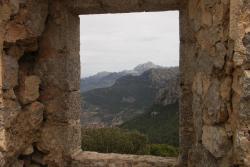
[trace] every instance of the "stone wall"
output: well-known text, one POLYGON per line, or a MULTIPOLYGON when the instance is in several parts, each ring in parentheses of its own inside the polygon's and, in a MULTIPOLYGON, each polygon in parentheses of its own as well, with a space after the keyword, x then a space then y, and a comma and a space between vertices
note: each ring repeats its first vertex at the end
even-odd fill
POLYGON ((247 70, 250 67, 247 58, 247 46, 249 42, 247 34, 250 30, 249 19, 250 1, 226 0, 190 0, 188 6, 188 11, 189 22, 193 32, 196 45, 194 49, 193 60, 195 62, 194 75, 192 86, 192 92, 193 98, 192 103, 192 107, 194 122, 194 141, 193 146, 189 154, 189 162, 188 166, 206 167, 229 166, 239 166, 243 167, 250 166, 249 161, 249 149, 250 145, 249 130, 249 93, 248 89, 249 85, 249 74, 247 70))
POLYGON ((111 166, 118 166, 124 162, 123 166, 140 166, 141 162, 145 161, 145 166, 162 166, 175 160, 159 158, 88 153, 80 153, 80 104, 79 85, 80 69, 79 46, 79 14, 176 10, 180 10, 180 61, 181 89, 180 118, 180 146, 179 167, 221 167, 234 166, 245 167, 250 166, 250 72, 250 0, 153 0, 86 0, 0 0, 0 97, 0 166, 6 167, 41 166, 57 167, 70 166, 87 166, 92 164, 111 166))
POLYGON ((43 156, 36 146, 36 143, 40 137, 40 131, 43 125, 45 106, 39 99, 40 95, 39 89, 40 91, 41 78, 35 74, 34 67, 38 52, 39 46, 39 38, 43 33, 48 12, 48 1, 41 0, 39 1, 31 1, 27 2, 19 1, 0 1, 0 30, 0 46, 1 50, 0 54, 1 58, 1 106, 0 115, 1 121, 0 134, 1 132, 0 147, 1 152, 0 155, 0 166, 22 166, 25 160, 27 160, 36 156, 43 156))
POLYGON ((10 0, 12 1, 0 1, 1 35, 1 75, 1 111, 0 116, 1 120, 0 141, 0 145, 1 157, 0 166, 40 166, 44 165, 55 166, 64 166, 65 158, 69 156, 77 150, 80 150, 80 103, 79 80, 80 73, 79 44, 79 17, 68 12, 67 3, 62 1, 35 0, 19 1, 10 0))
POLYGON ((229 37, 234 41, 233 50, 234 51, 233 56, 234 67, 232 88, 233 90, 232 101, 233 111, 230 121, 232 125, 233 136, 233 149, 234 163, 239 164, 239 166, 250 166, 250 104, 250 60, 250 11, 250 1, 241 1, 231 0, 230 25, 230 30, 229 37))

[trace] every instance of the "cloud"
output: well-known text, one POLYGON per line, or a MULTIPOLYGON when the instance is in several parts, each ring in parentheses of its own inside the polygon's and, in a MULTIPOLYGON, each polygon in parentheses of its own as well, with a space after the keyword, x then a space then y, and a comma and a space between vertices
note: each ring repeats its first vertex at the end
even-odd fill
POLYGON ((141 13, 117 14, 95 15, 88 15, 80 16, 81 22, 80 31, 81 29, 81 52, 80 50, 82 69, 82 76, 89 76, 101 71, 119 71, 132 68, 137 65, 144 62, 151 61, 157 64, 167 66, 177 66, 179 62, 179 14, 176 10, 171 12, 163 12, 141 13))

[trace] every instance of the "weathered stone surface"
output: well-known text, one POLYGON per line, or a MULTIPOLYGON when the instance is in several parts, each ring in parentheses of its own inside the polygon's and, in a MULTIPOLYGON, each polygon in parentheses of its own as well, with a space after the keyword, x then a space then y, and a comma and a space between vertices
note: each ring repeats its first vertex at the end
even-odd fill
POLYGON ((16 99, 16 97, 15 93, 13 89, 7 89, 9 90, 4 90, 3 92, 3 96, 5 99, 9 99, 14 100, 16 99))
POLYGON ((32 145, 28 147, 23 151, 22 155, 29 155, 33 153, 34 151, 33 146, 32 145))
POLYGON ((0 23, 4 22, 5 21, 10 19, 10 16, 12 12, 11 13, 11 9, 10 5, 6 4, 8 3, 3 3, 2 5, 1 3, 0 9, 1 7, 0 14, 1 18, 1 22, 0 23))
POLYGON ((29 164, 29 166, 27 167, 40 167, 40 165, 36 164, 29 164))
POLYGON ((222 83, 221 82, 220 91, 220 96, 221 96, 223 100, 229 101, 231 96, 232 86, 232 78, 230 77, 226 77, 222 83))
POLYGON ((48 121, 52 122, 56 121, 62 123, 69 122, 72 120, 79 120, 80 118, 80 113, 79 113, 81 105, 79 100, 80 98, 80 91, 78 91, 67 93, 61 93, 60 90, 52 89, 48 89, 48 91, 42 93, 40 98, 46 106, 46 112, 45 114, 48 121), (61 112, 64 111, 66 112, 61 112))
POLYGON ((226 121, 228 118, 228 112, 226 106, 226 104, 221 100, 220 95, 220 83, 218 79, 214 79, 211 84, 211 85, 208 90, 208 93, 205 99, 206 104, 204 108, 205 112, 203 114, 203 119, 205 123, 209 125, 218 123, 222 123, 226 121))
POLYGON ((43 120, 43 112, 45 108, 44 105, 38 102, 35 102, 24 108, 24 109, 27 113, 26 112, 27 116, 27 119, 29 116, 29 120, 28 118, 27 123, 29 124, 29 128, 33 128, 35 129, 39 128, 39 124, 40 126, 43 120))
POLYGON ((32 102, 39 98, 39 86, 41 82, 39 77, 32 75, 34 76, 26 76, 21 83, 20 87, 19 98, 22 103, 23 104, 27 104, 32 102))
POLYGON ((208 29, 208 30, 203 29, 198 32, 196 36, 197 40, 197 41, 201 46, 203 49, 207 49, 208 52, 216 43, 220 41, 223 36, 223 31, 222 27, 211 27, 209 28, 208 29))
POLYGON ((41 124, 43 120, 43 115, 44 107, 41 103, 37 102, 35 102, 25 107, 22 112, 18 112, 20 113, 15 117, 15 123, 12 130, 7 129, 6 134, 8 138, 7 143, 9 152, 13 152, 16 150, 22 152, 28 148, 33 143, 37 136, 37 130, 41 128, 41 124), (22 129, 21 133, 18 132, 22 129))
POLYGON ((18 85, 18 69, 19 67, 17 61, 14 57, 4 54, 3 57, 3 61, 2 59, 3 65, 3 83, 3 89, 9 89, 13 88, 18 85))
POLYGON ((206 76, 206 74, 202 73, 198 73, 195 77, 195 79, 193 83, 193 87, 192 88, 194 93, 196 93, 200 96, 205 97, 203 96, 207 95, 211 82, 210 80, 210 76, 206 76))
POLYGON ((25 4, 25 8, 19 8, 20 4, 19 3, 21 2, 12 0, 10 3, 10 7, 14 8, 13 14, 16 14, 13 20, 8 23, 6 27, 5 41, 8 42, 13 43, 18 41, 19 40, 24 40, 28 38, 31 38, 35 36, 40 36, 43 31, 45 26, 44 25, 48 11, 48 1, 46 0, 34 1, 28 0, 25 4))
POLYGON ((24 162, 19 160, 15 161, 13 162, 15 163, 12 163, 11 167, 23 167, 24 166, 24 162))
POLYGON ((32 156, 31 158, 34 163, 42 165, 46 165, 45 159, 44 159, 43 155, 40 154, 42 153, 35 152, 32 156))
POLYGON ((233 72, 233 82, 232 87, 233 91, 239 95, 243 94, 242 93, 242 87, 241 82, 242 70, 238 68, 233 72))
POLYGON ((16 42, 16 41, 21 39, 21 40, 26 38, 27 34, 28 36, 28 31, 27 33, 25 25, 15 24, 17 23, 11 22, 7 25, 7 29, 8 29, 6 34, 5 35, 5 41, 8 42, 16 42))
POLYGON ((219 0, 202 0, 204 4, 205 7, 208 8, 212 8, 218 1, 219 0))
MULTIPOLYGON (((1 0, 0 5, 0 84, 1 88, 0 93, 0 163, 2 167, 23 166, 23 160, 18 160, 19 154, 23 154, 26 158, 24 162, 32 166, 31 158, 40 153, 36 163, 51 166, 65 166, 64 162, 75 152, 80 150, 79 89, 80 64, 79 53, 79 14, 108 13, 142 11, 155 11, 180 9, 180 46, 181 94, 180 103, 180 166, 214 167, 237 166, 250 167, 249 145, 250 103, 250 84, 249 80, 250 58, 250 42, 249 38, 250 26, 250 1, 228 0, 191 0, 187 1, 173 0, 124 0, 75 0, 71 1, 59 0, 50 1, 46 0, 1 0), (34 146, 33 151, 30 146, 34 146)), ((77 157, 71 164, 80 165, 103 165, 112 167, 119 166, 166 166, 166 160, 136 156, 108 155, 92 153, 79 153, 77 157)))
POLYGON ((225 57, 227 53, 227 49, 225 47, 223 43, 217 43, 215 46, 216 50, 216 54, 217 53, 214 58, 214 64, 216 68, 222 69, 225 63, 225 57))
POLYGON ((8 50, 6 51, 7 55, 9 55, 13 57, 17 60, 19 60, 21 57, 22 55, 23 57, 24 51, 21 47, 14 45, 13 46, 9 46, 8 50))
POLYGON ((13 122, 14 123, 17 116, 21 111, 21 107, 19 103, 16 101, 18 100, 4 99, 3 103, 3 107, 4 106, 2 110, 0 110, 0 115, 1 125, 5 127, 6 128, 11 128, 9 127, 13 126, 13 122))
POLYGON ((208 3, 204 0, 200 2, 203 4, 201 6, 202 10, 201 14, 202 14, 201 18, 201 22, 203 25, 204 26, 210 27, 212 25, 213 21, 213 16, 211 12, 207 6, 208 3))
POLYGON ((81 152, 74 155, 73 154, 73 159, 70 165, 76 167, 88 166, 89 167, 132 167, 160 167, 175 167, 177 164, 177 159, 175 158, 165 158, 161 157, 145 156, 128 155, 112 154, 103 154, 92 152, 81 152))
POLYGON ((224 156, 230 149, 231 144, 229 140, 225 129, 221 127, 209 126, 204 126, 203 129, 202 142, 204 146, 211 154, 217 158, 220 158, 224 156))
POLYGON ((52 154, 53 153, 59 150, 56 149, 59 149, 65 153, 72 153, 77 150, 80 150, 81 141, 80 130, 81 132, 80 125, 79 126, 80 121, 76 122, 71 122, 71 124, 62 124, 56 125, 52 123, 48 124, 44 127, 42 128, 42 132, 41 137, 37 144, 38 149, 43 152, 48 152, 49 150, 52 154))
MULTIPOLYGON (((224 21, 227 21, 223 19, 225 19, 226 15, 229 11, 228 5, 226 4, 227 5, 220 4, 216 4, 213 11, 214 15, 213 13, 213 25, 219 25, 223 24, 224 21)), ((223 3, 229 3, 227 2, 223 1, 225 2, 223 3)), ((229 0, 225 0, 227 1, 229 0)))
POLYGON ((235 140, 234 146, 235 152, 235 158, 236 164, 245 165, 244 167, 247 166, 249 166, 250 163, 249 158, 250 149, 249 132, 246 131, 248 131, 246 127, 245 131, 244 129, 240 130, 237 130, 234 137, 235 139, 237 138, 237 140, 235 140))
MULTIPOLYGON (((34 103, 24 108, 24 111, 20 112, 20 108, 19 111, 9 111, 13 113, 13 114, 9 113, 5 116, 6 115, 2 115, 4 119, 5 120, 0 123, 4 123, 1 128, 0 133, 1 134, 0 141, 0 148, 12 156, 16 154, 16 151, 21 153, 22 152, 26 149, 26 146, 32 144, 37 136, 36 131, 40 128, 42 120, 43 120, 43 109, 44 109, 43 105, 37 102, 34 103)), ((6 112, 8 111, 7 109, 6 112)))
POLYGON ((197 144, 197 146, 193 146, 195 147, 190 151, 189 157, 190 155, 190 158, 188 166, 193 167, 218 167, 218 163, 216 159, 217 158, 214 158, 212 154, 207 150, 201 144, 197 144))
MULTIPOLYGON (((7 151, 8 150, 8 146, 7 139, 8 141, 7 133, 5 129, 1 128, 0 131, 0 149, 3 151, 7 151)), ((3 158, 2 156, 1 158, 3 158)), ((4 159, 3 160, 4 162, 4 159)))
POLYGON ((155 11, 177 10, 180 8, 179 1, 180 0, 166 0, 168 1, 157 0, 153 1, 149 0, 143 0, 145 1, 139 0, 129 0, 125 1, 121 0, 112 0, 106 1, 90 0, 84 3, 83 4, 81 0, 73 0, 71 4, 69 4, 73 12, 77 14, 95 14, 116 13, 121 13, 134 12, 155 11), (105 8, 102 7, 105 6, 105 8))

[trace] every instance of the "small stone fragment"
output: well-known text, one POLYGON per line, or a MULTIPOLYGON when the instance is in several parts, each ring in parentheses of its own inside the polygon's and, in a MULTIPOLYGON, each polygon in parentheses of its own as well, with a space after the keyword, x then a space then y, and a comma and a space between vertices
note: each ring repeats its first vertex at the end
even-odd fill
POLYGON ((4 54, 3 57, 2 62, 3 60, 3 89, 9 89, 13 88, 18 85, 18 68, 19 68, 17 60, 14 57, 7 55, 4 54))
POLYGON ((225 63, 225 57, 227 53, 227 49, 225 47, 223 43, 217 43, 216 46, 216 56, 214 58, 214 66, 217 68, 222 69, 225 63))
POLYGON ((5 99, 9 99, 14 100, 16 99, 16 96, 13 89, 7 89, 9 90, 4 90, 3 92, 3 96, 5 99))
POLYGON ((26 148, 22 154, 25 155, 29 155, 33 153, 34 151, 33 146, 31 144, 30 146, 26 148))
POLYGON ((212 20, 212 15, 208 10, 203 7, 202 10, 203 8, 202 13, 201 20, 202 24, 209 27, 210 26, 211 26, 213 21, 212 20))
POLYGON ((13 46, 11 46, 7 53, 9 53, 7 54, 14 57, 18 60, 23 56, 24 52, 25 51, 21 48, 15 45, 13 46))
POLYGON ((29 118, 28 123, 29 121, 29 126, 34 127, 32 128, 36 128, 42 123, 43 119, 43 112, 45 108, 43 104, 39 102, 35 102, 33 103, 25 108, 25 109, 28 113, 29 118))
POLYGON ((226 100, 230 100, 232 85, 232 78, 230 77, 226 77, 228 78, 225 78, 220 87, 220 94, 222 98, 222 99, 226 100))
POLYGON ((9 42, 10 43, 17 42, 15 41, 21 40, 26 38, 28 34, 27 33, 26 28, 25 26, 20 24, 16 24, 15 22, 10 22, 7 26, 7 31, 5 35, 5 41, 9 42))

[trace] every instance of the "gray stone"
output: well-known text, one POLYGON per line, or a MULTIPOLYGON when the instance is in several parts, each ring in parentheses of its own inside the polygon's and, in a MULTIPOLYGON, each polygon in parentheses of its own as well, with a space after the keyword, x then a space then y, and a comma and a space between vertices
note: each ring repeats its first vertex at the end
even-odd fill
POLYGON ((14 58, 14 57, 7 55, 4 54, 3 58, 2 62, 3 60, 3 81, 4 79, 3 85, 3 89, 9 89, 13 88, 18 85, 18 73, 19 69, 18 71, 19 65, 18 67, 17 59, 14 58))
POLYGON ((41 82, 39 77, 33 75, 31 76, 26 76, 21 83, 21 89, 19 93, 19 98, 22 103, 23 104, 27 104, 33 102, 37 100, 39 96, 39 87, 41 82))
POLYGON ((215 126, 204 126, 203 129, 202 139, 202 143, 204 146, 214 157, 219 158, 220 158, 226 155, 226 154, 231 148, 231 144, 230 140, 229 140, 225 129, 221 127, 215 126))
POLYGON ((29 155, 33 153, 34 151, 33 146, 31 145, 29 146, 23 151, 22 155, 29 155))

